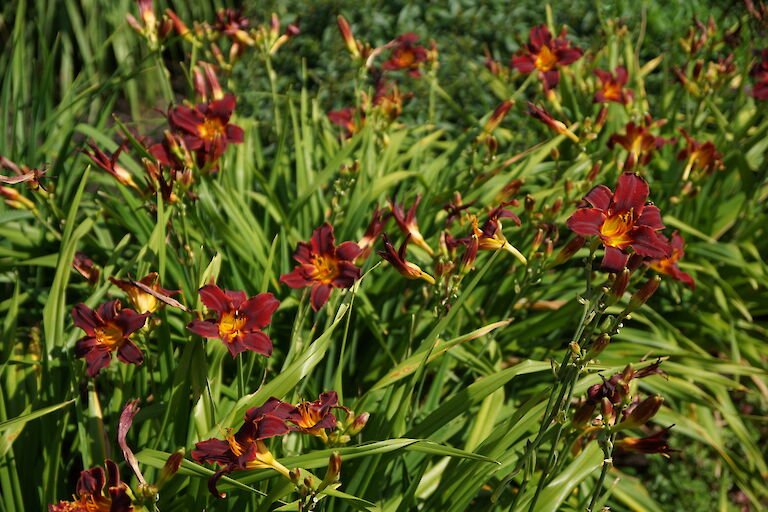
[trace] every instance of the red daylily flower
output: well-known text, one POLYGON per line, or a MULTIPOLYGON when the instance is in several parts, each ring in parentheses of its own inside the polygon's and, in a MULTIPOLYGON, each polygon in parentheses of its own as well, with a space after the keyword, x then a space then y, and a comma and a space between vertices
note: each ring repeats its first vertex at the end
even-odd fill
POLYGON ((118 158, 124 147, 123 145, 119 146, 111 156, 111 158, 92 141, 87 144, 92 148, 92 153, 84 149, 79 150, 89 157, 97 166, 106 171, 122 184, 126 185, 138 190, 138 187, 132 178, 131 173, 121 166, 118 162, 118 158))
POLYGON ((537 71, 547 91, 557 86, 560 76, 559 67, 569 65, 582 57, 583 51, 577 47, 570 47, 570 43, 566 38, 566 31, 564 27, 557 39, 553 39, 546 25, 541 25, 530 29, 529 43, 525 44, 525 50, 513 58, 511 63, 520 73, 527 74, 537 71))
POLYGON ((768 100, 768 48, 761 50, 760 57, 761 60, 752 67, 750 74, 755 78, 756 82, 752 89, 751 93, 754 98, 761 100, 768 100))
POLYGON ((684 255, 684 239, 677 231, 673 231, 671 239, 671 243, 663 234, 657 234, 665 243, 669 243, 671 249, 671 253, 669 257, 658 260, 651 260, 648 264, 651 268, 660 273, 668 275, 675 279, 688 285, 692 289, 696 288, 693 278, 687 273, 680 270, 677 263, 684 255))
POLYGON ((399 70, 407 70, 411 76, 418 78, 420 75, 420 68, 423 62, 427 61, 427 51, 425 47, 415 45, 419 38, 415 33, 409 32, 398 37, 395 41, 395 47, 391 54, 390 59, 382 64, 382 69, 390 71, 399 70))
POLYGON ((555 132, 566 136, 574 142, 579 142, 579 138, 562 122, 554 118, 547 110, 542 107, 538 106, 531 102, 527 102, 527 114, 547 125, 551 129, 555 132))
POLYGON ((666 144, 675 142, 675 140, 668 140, 650 133, 649 129, 652 124, 659 125, 664 121, 653 123, 648 116, 642 124, 636 124, 632 122, 627 123, 625 127, 625 134, 612 134, 609 139, 608 145, 611 149, 617 144, 623 147, 628 153, 623 168, 624 171, 629 171, 636 165, 647 165, 651 158, 654 151, 658 150, 666 144))
POLYGON ((392 212, 392 215, 403 234, 410 235, 412 241, 422 248, 431 256, 434 254, 433 250, 426 242, 419 230, 418 223, 416 217, 416 211, 421 200, 422 196, 418 194, 415 199, 413 204, 406 213, 404 209, 404 204, 399 204, 393 200, 389 200, 389 205, 392 212))
POLYGON ((508 251, 523 264, 527 264, 527 259, 512 245, 507 240, 502 231, 501 219, 507 218, 511 219, 518 226, 522 225, 518 216, 505 208, 510 205, 518 205, 517 199, 505 202, 502 202, 498 207, 491 210, 485 223, 479 228, 477 219, 473 216, 471 220, 473 228, 473 234, 478 238, 478 250, 494 250, 503 249, 508 251))
POLYGON ((48 512, 130 512, 134 510, 131 499, 127 493, 127 485, 121 481, 117 465, 112 460, 105 460, 107 471, 106 477, 103 467, 98 466, 81 472, 76 489, 77 498, 73 501, 62 501, 57 504, 48 505, 48 512), (103 492, 105 484, 107 484, 107 493, 103 492))
POLYGON ((370 254, 376 241, 387 222, 389 218, 389 214, 380 209, 379 209, 378 203, 375 207, 371 220, 363 236, 358 243, 361 253, 356 260, 359 262, 366 260, 370 254))
POLYGON ((624 88, 628 80, 627 70, 624 66, 620 66, 615 69, 615 76, 610 72, 597 69, 594 72, 600 80, 601 84, 600 90, 596 93, 594 101, 599 103, 610 102, 617 102, 625 105, 634 99, 634 93, 630 90, 624 88))
POLYGON ((627 365, 621 373, 617 373, 607 380, 603 379, 603 384, 596 384, 588 388, 587 397, 587 403, 592 404, 599 404, 603 399, 607 399, 611 404, 618 405, 628 396, 630 391, 629 384, 633 379, 643 378, 657 374, 665 374, 660 368, 661 361, 660 360, 640 370, 635 370, 632 365, 627 365))
MULTIPOLYGON (((157 310, 162 304, 157 297, 145 291, 138 286, 134 285, 132 281, 120 280, 110 277, 109 280, 115 285, 128 294, 129 300, 136 311, 143 313, 151 313, 157 310)), ((155 271, 138 280, 138 282, 165 296, 171 296, 179 293, 179 290, 168 290, 159 286, 158 281, 158 275, 155 271)))
POLYGON ((423 279, 429 283, 434 285, 435 281, 432 276, 425 272, 417 265, 406 260, 406 250, 408 243, 411 238, 411 234, 408 234, 400 247, 399 251, 395 251, 393 244, 388 234, 382 234, 385 251, 377 251, 377 254, 387 261, 402 275, 408 279, 423 279))
POLYGON ((326 114, 330 122, 344 129, 344 138, 349 138, 360 131, 365 123, 365 114, 354 107, 346 107, 340 110, 330 111, 326 114))
POLYGON ((202 165, 214 162, 222 155, 229 143, 242 143, 244 139, 244 133, 242 128, 229 122, 236 103, 235 95, 229 93, 219 100, 199 104, 192 108, 184 106, 178 106, 168 111, 168 117, 171 127, 182 135, 187 148, 191 151, 197 152, 198 164, 202 165))
POLYGON ((203 337, 221 339, 233 358, 243 351, 248 350, 268 356, 272 353, 272 343, 269 337, 261 330, 271 322, 271 316, 280 304, 271 293, 264 293, 248 298, 244 291, 223 290, 212 284, 202 286, 199 292, 203 304, 210 310, 218 313, 218 319, 194 320, 187 325, 187 329, 203 337))
POLYGON ((680 451, 681 450, 672 449, 664 438, 672 427, 671 425, 650 436, 643 438, 638 438, 626 437, 615 442, 615 447, 623 450, 649 454, 654 453, 659 453, 666 457, 671 453, 680 451))
POLYGON ((334 229, 330 224, 326 223, 314 230, 310 242, 299 242, 293 256, 299 263, 293 271, 280 277, 280 281, 292 288, 312 287, 311 298, 310 302, 314 310, 318 311, 327 301, 333 288, 351 288, 356 280, 360 279, 361 271, 353 262, 362 253, 358 244, 350 241, 335 245, 334 229))
POLYGON ((75 270, 86 279, 91 286, 94 286, 98 281, 100 272, 91 258, 90 258, 84 253, 80 251, 76 251, 72 265, 75 270))
POLYGON ((128 338, 131 334, 142 327, 145 323, 148 313, 140 314, 130 309, 122 309, 119 299, 99 305, 98 310, 92 310, 82 303, 77 304, 71 312, 75 326, 85 330, 86 336, 78 340, 75 345, 75 354, 77 358, 85 358, 88 376, 95 377, 101 369, 107 366, 111 360, 111 353, 116 350, 119 361, 126 363, 141 365, 144 359, 141 350, 128 338))
POLYGON ((290 429, 281 418, 293 407, 275 398, 270 398, 263 406, 251 408, 246 412, 243 426, 233 435, 230 428, 225 434, 225 440, 213 438, 196 444, 191 454, 195 461, 213 463, 224 466, 210 478, 208 486, 211 493, 218 498, 224 498, 226 494, 218 493, 217 482, 222 476, 236 470, 272 469, 278 472, 286 478, 290 478, 288 469, 278 462, 267 448, 263 440, 288 433, 290 429))
POLYGON ((689 176, 692 169, 702 171, 706 176, 717 170, 725 169, 722 160, 723 154, 716 151, 714 144, 710 141, 703 143, 698 142, 692 139, 684 128, 680 127, 680 131, 687 141, 687 146, 678 153, 677 160, 688 160, 685 168, 683 172, 682 180, 685 181, 689 176))
POLYGON ((619 178, 615 193, 603 185, 596 186, 584 198, 592 207, 583 207, 576 210, 567 221, 568 227, 577 234, 584 236, 596 235, 600 237, 605 247, 605 253, 601 267, 612 272, 619 272, 626 266, 628 258, 627 249, 631 247, 639 256, 661 259, 669 256, 671 249, 655 232, 664 228, 658 207, 651 205, 646 205, 649 189, 647 182, 635 173, 624 172, 619 178))
POLYGON ((392 123, 402 113, 404 101, 413 97, 410 93, 405 95, 401 94, 397 84, 393 82, 391 84, 382 78, 378 83, 376 89, 372 102, 373 105, 383 118, 392 123))
POLYGON ((320 394, 319 399, 312 402, 302 402, 286 411, 282 419, 293 424, 288 426, 292 431, 300 432, 319 437, 324 440, 327 440, 326 429, 332 429, 336 427, 336 418, 331 411, 335 408, 340 408, 349 411, 346 408, 338 404, 338 394, 334 391, 327 391, 320 394))

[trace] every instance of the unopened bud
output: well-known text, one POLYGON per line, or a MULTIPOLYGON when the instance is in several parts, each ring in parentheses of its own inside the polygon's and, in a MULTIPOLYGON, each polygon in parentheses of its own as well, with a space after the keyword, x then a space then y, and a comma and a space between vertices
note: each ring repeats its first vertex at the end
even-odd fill
POLYGON ((496 129, 501 122, 507 114, 513 105, 513 101, 509 100, 506 100, 500 104, 493 113, 487 122, 484 128, 484 133, 489 133, 496 129))
POLYGON ((587 402, 584 402, 577 410, 573 417, 572 422, 573 426, 577 428, 583 428, 587 426, 592 418, 596 408, 595 404, 587 402))
POLYGON ((574 182, 570 179, 566 179, 565 183, 564 184, 564 190, 566 194, 568 194, 572 191, 574 187, 574 182))
POLYGON ((585 357, 586 360, 590 360, 602 353, 609 344, 611 340, 611 338, 607 333, 603 333, 594 340, 592 345, 590 349, 585 357))
POLYGON ((529 214, 532 213, 536 202, 535 198, 529 194, 525 196, 524 203, 524 207, 525 211, 529 214))
POLYGON ((289 471, 289 477, 291 481, 292 482, 297 485, 298 485, 299 482, 301 477, 301 470, 298 468, 294 468, 289 471))
POLYGON ((353 36, 351 29, 348 23, 345 18, 340 14, 337 18, 337 24, 345 44, 348 50, 353 57, 356 58, 360 57, 360 53, 357 42, 353 36))
POLYGON ((625 313, 630 313, 638 309, 649 300, 651 296, 655 293, 658 288, 661 281, 661 277, 657 275, 647 281, 638 291, 633 294, 629 304, 625 310, 625 313))
POLYGON ((563 200, 562 197, 558 197, 554 202, 552 205, 550 210, 552 215, 556 215, 561 209, 563 204, 563 200))
POLYGON ((536 252, 543 242, 544 240, 544 234, 545 234, 544 230, 540 229, 538 229, 535 235, 532 243, 531 250, 532 252, 536 252))
POLYGON ((490 134, 485 140, 486 147, 488 148, 488 151, 491 156, 495 156, 497 154, 499 145, 496 137, 490 134))
POLYGON ((644 424, 654 417, 660 408, 664 401, 664 400, 659 394, 654 394, 636 405, 629 413, 623 421, 619 424, 619 428, 635 428, 644 424))
POLYGON ((560 159, 560 152, 558 148, 556 147, 555 147, 551 149, 550 154, 551 158, 556 161, 560 159))
POLYGON ((595 125, 596 130, 598 131, 601 129, 605 122, 607 118, 608 110, 606 106, 603 106, 599 112, 596 118, 595 125))
POLYGON ((181 448, 169 456, 161 470, 159 477, 156 484, 157 489, 161 488, 177 473, 184 458, 185 452, 185 448, 181 448))
POLYGON ((329 462, 326 473, 324 478, 324 482, 332 483, 336 481, 340 475, 341 461, 341 457, 339 452, 333 452, 329 458, 329 462))
POLYGON ((347 431, 349 435, 355 435, 359 433, 364 428, 368 421, 370 416, 369 412, 364 412, 357 416, 356 416, 352 424, 347 431))
POLYGON ((612 424, 615 417, 615 410, 613 405, 609 399, 604 397, 601 401, 601 413, 604 424, 608 425, 612 424))
POLYGON ((601 169, 602 163, 601 161, 597 161, 592 167, 587 177, 587 181, 590 182, 594 181, 597 177, 598 176, 601 169))
POLYGON ((568 242, 560 251, 553 262, 552 266, 556 266, 561 264, 567 261, 583 247, 586 241, 585 237, 578 236, 568 242))
POLYGON ((554 248, 554 243, 552 239, 548 238, 547 238, 545 242, 545 258, 548 259, 553 254, 554 248))
POLYGON ((625 268, 620 273, 616 275, 608 293, 608 298, 606 301, 606 305, 612 305, 621 299, 627 287, 629 280, 631 274, 629 270, 625 268))

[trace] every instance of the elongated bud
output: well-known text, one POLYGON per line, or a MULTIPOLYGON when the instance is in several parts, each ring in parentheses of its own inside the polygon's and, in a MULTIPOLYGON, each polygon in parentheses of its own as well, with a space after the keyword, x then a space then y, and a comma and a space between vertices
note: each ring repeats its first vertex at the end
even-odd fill
POLYGON ((602 166, 602 161, 597 161, 592 167, 587 177, 587 182, 591 182, 595 180, 599 174, 602 166))
POLYGON ((346 47, 350 53, 355 58, 360 58, 360 53, 357 42, 354 37, 347 21, 342 15, 337 15, 337 23, 346 47))
POLYGON ((194 36, 192 35, 190 30, 187 26, 179 17, 174 11, 170 9, 166 9, 165 14, 171 19, 174 28, 178 35, 188 40, 194 40, 194 36))
POLYGON ((590 349, 585 357, 586 361, 592 359, 602 353, 609 344, 612 338, 606 333, 602 333, 594 340, 592 345, 590 349))
POLYGON ((169 456, 164 465, 156 484, 157 490, 163 487, 178 471, 185 455, 185 448, 181 448, 169 456))
POLYGON ((479 246, 478 239, 477 235, 473 234, 468 245, 467 246, 461 260, 460 269, 459 271, 461 275, 465 275, 472 270, 477 254, 479 246))
POLYGON ((584 246, 586 239, 581 236, 577 236, 577 237, 569 241, 560 251, 553 262, 552 266, 556 266, 561 264, 569 260, 580 249, 584 246))
POLYGON ((329 458, 329 462, 325 476, 324 481, 331 483, 335 482, 338 478, 340 474, 341 462, 341 457, 339 452, 333 452, 329 458))
POLYGON ((606 305, 612 305, 621 299, 627 287, 631 273, 626 267, 622 272, 616 275, 609 291, 608 296, 608 300, 606 300, 606 305))
POLYGON ((16 189, 0 185, 0 195, 10 207, 17 209, 22 209, 35 210, 35 204, 30 200, 19 193, 16 189))
POLYGON ((629 304, 625 310, 626 313, 630 313, 638 309, 649 300, 651 296, 655 293, 658 288, 661 281, 661 277, 657 275, 647 281, 638 291, 633 294, 629 304))
POLYGON ((563 204, 563 200, 562 197, 558 197, 553 203, 550 210, 553 215, 556 215, 561 209, 563 204))
POLYGON ((654 394, 641 402, 635 406, 618 426, 618 428, 636 428, 646 423, 655 416, 665 400, 658 394, 654 394))
POLYGON ((544 230, 540 229, 538 229, 536 233, 532 242, 531 250, 532 252, 536 252, 541 245, 544 240, 544 236, 545 234, 544 230))
POLYGON ((603 106, 599 112, 596 119, 595 123, 595 127, 598 132, 601 129, 605 122, 607 118, 607 116, 608 110, 606 106, 603 106))
POLYGON ((530 214, 532 213, 535 206, 535 202, 536 202, 535 198, 529 194, 525 196, 524 203, 524 208, 526 212, 526 213, 530 214))
POLYGON ((294 468, 289 471, 289 477, 290 481, 297 485, 299 484, 301 477, 301 470, 298 468, 294 468))
POLYGON ((601 414, 603 419, 603 423, 607 425, 613 424, 615 417, 615 410, 613 405, 609 399, 604 397, 601 401, 601 414))
POLYGON ((577 410, 572 419, 572 423, 575 428, 583 428, 587 426, 592 418, 596 408, 596 404, 584 402, 577 410))
POLYGON ((501 122, 507 114, 513 105, 513 100, 504 100, 495 110, 485 125, 484 130, 487 133, 489 133, 496 129, 501 122))
POLYGON ((350 435, 355 435, 361 432, 367 423, 369 419, 370 415, 368 412, 364 412, 357 416, 356 416, 352 424, 346 432, 350 435))
POLYGON ((199 67, 195 67, 193 71, 193 80, 194 88, 196 92, 200 98, 202 102, 207 103, 207 89, 205 79, 203 73, 199 67))

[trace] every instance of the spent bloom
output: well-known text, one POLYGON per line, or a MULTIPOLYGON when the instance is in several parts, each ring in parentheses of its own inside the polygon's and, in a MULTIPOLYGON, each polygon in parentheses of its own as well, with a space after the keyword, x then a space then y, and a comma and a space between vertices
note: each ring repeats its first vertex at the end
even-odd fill
POLYGON ((428 245, 420 232, 416 216, 416 211, 421 200, 422 196, 418 194, 415 199, 413 204, 407 212, 404 209, 404 204, 398 204, 397 202, 390 200, 389 203, 392 215, 401 231, 406 235, 410 235, 410 239, 417 245, 424 249, 430 256, 433 255, 433 249, 428 245))
POLYGON ((99 466, 81 472, 76 487, 76 498, 72 501, 62 501, 48 506, 48 512, 130 512, 134 510, 131 499, 127 493, 127 485, 121 481, 117 464, 110 460, 105 460, 107 471, 106 476, 103 468, 99 466))
POLYGON ((627 69, 623 66, 618 66, 615 70, 615 75, 607 71, 597 69, 593 72, 600 78, 601 85, 595 96, 594 101, 599 103, 612 102, 620 103, 625 105, 633 100, 634 95, 632 91, 624 88, 627 84, 628 78, 627 69))
POLYGON ((525 49, 512 59, 512 64, 520 73, 527 74, 537 71, 546 91, 557 86, 560 79, 559 67, 566 66, 581 58, 583 51, 577 47, 571 47, 569 42, 566 38, 566 31, 564 27, 557 39, 553 38, 546 25, 533 27, 530 31, 529 42, 525 45, 525 49))
POLYGON ((218 314, 218 318, 202 320, 197 319, 192 321, 187 325, 187 329, 205 338, 220 338, 233 358, 243 351, 248 350, 268 356, 272 353, 272 343, 268 335, 261 330, 271 323, 271 316, 280 304, 271 293, 262 293, 249 298, 244 291, 223 290, 212 284, 202 286, 199 292, 203 304, 210 310, 218 314))
POLYGON ((349 241, 336 245, 333 226, 325 222, 323 225, 315 229, 309 242, 299 242, 292 257, 300 264, 295 267, 293 271, 280 277, 280 281, 292 288, 312 287, 310 300, 313 310, 318 311, 327 301, 333 288, 349 288, 361 277, 361 269, 352 263, 362 252, 360 247, 356 243, 349 241))
POLYGON ((74 325, 84 330, 86 335, 78 340, 75 345, 75 354, 77 358, 85 358, 88 376, 95 377, 101 369, 109 365, 112 357, 112 352, 116 351, 118 359, 122 362, 139 365, 143 363, 143 355, 141 351, 129 338, 131 334, 142 327, 145 323, 148 313, 140 314, 130 309, 121 309, 120 300, 115 300, 100 305, 96 311, 81 303, 77 304, 71 313, 73 318, 74 325))
POLYGON ((577 234, 584 236, 598 235, 605 247, 605 253, 601 267, 612 272, 620 272, 627 264, 629 247, 640 256, 658 259, 667 258, 671 251, 669 245, 655 232, 663 228, 659 209, 655 206, 645 204, 649 193, 648 184, 643 178, 633 173, 625 172, 619 178, 615 193, 602 184, 595 187, 583 198, 592 207, 583 207, 576 210, 567 221, 568 227, 577 234))
POLYGON ((427 59, 427 48, 415 44, 419 38, 416 34, 409 32, 398 37, 394 42, 394 48, 389 60, 382 63, 382 69, 390 71, 399 70, 407 70, 411 76, 418 78, 420 75, 420 68, 427 59))
POLYGON ((387 261, 402 275, 408 279, 423 279, 431 284, 435 283, 434 278, 429 274, 425 272, 417 265, 406 260, 406 251, 408 243, 411 238, 411 234, 408 234, 397 252, 396 252, 388 234, 384 233, 382 236, 384 244, 384 251, 376 251, 380 256, 387 261))
POLYGON ((242 128, 229 122, 236 103, 235 96, 229 92, 221 99, 198 104, 193 107, 179 106, 169 110, 168 119, 171 126, 175 131, 183 135, 183 139, 187 148, 197 153, 199 166, 215 162, 224 152, 229 143, 243 143, 244 133, 242 128))
POLYGON ((130 172, 128 171, 117 162, 120 154, 123 150, 125 146, 120 145, 110 157, 103 151, 91 140, 88 144, 92 150, 92 152, 85 150, 80 150, 86 155, 99 167, 107 172, 122 184, 126 185, 138 190, 138 187, 134 181, 130 172))
POLYGON ((686 284, 692 289, 696 288, 693 278, 687 273, 681 270, 678 266, 678 261, 684 257, 684 249, 685 241, 678 231, 673 231, 670 242, 663 234, 657 234, 663 241, 669 243, 671 250, 670 257, 649 261, 648 265, 657 272, 668 275, 674 279, 686 284))

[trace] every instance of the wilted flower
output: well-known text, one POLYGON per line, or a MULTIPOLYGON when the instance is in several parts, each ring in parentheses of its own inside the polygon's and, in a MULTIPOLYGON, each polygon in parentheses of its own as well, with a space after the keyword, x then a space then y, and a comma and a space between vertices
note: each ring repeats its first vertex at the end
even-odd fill
POLYGON ((678 262, 685 255, 684 248, 685 243, 682 236, 677 231, 673 231, 670 242, 663 234, 657 234, 663 241, 669 243, 671 249, 671 253, 669 257, 658 260, 651 260, 647 263, 651 268, 660 273, 668 275, 675 279, 688 285, 692 289, 696 288, 693 278, 687 273, 679 269, 678 262))
POLYGON ((568 227, 576 233, 583 236, 599 235, 605 247, 605 253, 602 263, 602 268, 614 272, 621 272, 627 263, 628 255, 627 249, 631 248, 641 256, 659 259, 668 257, 671 251, 669 245, 657 235, 656 231, 664 228, 658 207, 645 204, 650 190, 646 181, 634 173, 625 172, 619 178, 615 193, 603 185, 595 186, 584 198, 592 207, 578 208, 567 221, 568 227))
POLYGON ((426 242, 420 231, 416 217, 416 211, 421 200, 422 196, 418 194, 415 199, 413 204, 406 213, 404 209, 404 204, 401 205, 394 201, 390 200, 389 203, 392 215, 403 234, 410 235, 412 241, 426 251, 431 257, 434 253, 432 249, 426 242))
POLYGON ((229 122, 236 103, 235 96, 231 93, 225 95, 222 99, 196 105, 192 108, 185 106, 178 106, 168 111, 168 119, 171 127, 182 135, 186 146, 189 150, 197 153, 198 162, 201 166, 215 162, 224 152, 229 143, 242 143, 244 139, 244 133, 242 128, 229 122))
POLYGON ((214 463, 225 467, 216 472, 209 480, 208 486, 211 493, 218 498, 223 498, 227 495, 218 492, 217 483, 222 476, 236 470, 273 469, 290 480, 289 470, 278 462, 267 448, 263 440, 272 437, 284 435, 291 430, 280 417, 291 404, 286 404, 275 398, 270 398, 263 406, 251 408, 246 412, 243 426, 233 435, 230 428, 225 434, 225 440, 213 438, 196 444, 191 454, 196 461, 214 463))
POLYGON ((713 143, 709 142, 701 143, 694 140, 690 137, 685 129, 681 127, 680 130, 687 142, 687 146, 678 153, 677 160, 688 160, 682 176, 683 181, 687 180, 692 169, 698 170, 708 175, 715 171, 724 169, 722 158, 722 153, 717 152, 713 143))
POLYGON ((98 466, 81 472, 76 486, 76 497, 74 501, 62 501, 48 506, 48 512, 98 512, 102 511, 117 512, 130 512, 134 510, 131 499, 127 493, 127 485, 121 481, 117 465, 112 460, 105 460, 107 471, 106 477, 103 467, 98 466), (107 484, 106 493, 104 488, 107 484))
POLYGON ((140 314, 130 309, 122 309, 119 299, 99 305, 98 310, 92 310, 82 303, 77 304, 71 313, 73 318, 74 325, 84 330, 86 335, 75 343, 75 354, 77 358, 85 358, 88 376, 95 377, 101 369, 107 366, 111 360, 111 352, 116 351, 118 359, 122 362, 139 365, 143 362, 143 355, 140 349, 129 339, 130 335, 143 326, 149 313, 140 314))
MULTIPOLYGON (((134 285, 132 281, 121 280, 111 277, 108 279, 115 285, 128 294, 129 300, 136 311, 142 313, 151 313, 158 309, 161 304, 157 297, 143 290, 141 287, 134 285)), ((155 271, 138 280, 138 282, 163 295, 170 296, 177 294, 179 290, 168 290, 159 286, 158 281, 158 275, 155 271)))
POLYGON ((118 158, 124 147, 123 145, 119 146, 110 158, 106 153, 96 146, 95 142, 91 141, 87 144, 92 148, 92 153, 86 150, 80 150, 85 154, 90 157, 95 164, 110 174, 122 184, 129 186, 139 191, 139 189, 132 177, 131 173, 121 166, 118 162, 118 158))
POLYGON ((546 90, 550 90, 558 85, 560 77, 559 67, 568 65, 576 61, 583 55, 583 51, 577 47, 570 47, 570 43, 566 38, 566 29, 563 28, 558 38, 554 40, 546 25, 541 25, 530 29, 529 43, 525 44, 525 50, 512 59, 512 64, 520 73, 529 74, 537 70, 546 90))
POLYGON ((672 426, 665 428, 658 432, 650 436, 643 438, 626 437, 615 442, 615 447, 626 451, 631 451, 650 454, 655 453, 659 453, 666 457, 671 453, 680 451, 670 447, 665 437, 672 426))
POLYGON ((594 101, 599 103, 612 102, 620 103, 625 105, 633 99, 634 95, 632 91, 624 88, 627 84, 628 78, 627 69, 623 66, 618 66, 615 70, 615 75, 607 71, 596 69, 594 72, 600 80, 601 84, 600 90, 596 93, 594 101))
POLYGON ((528 108, 527 113, 536 119, 547 125, 552 130, 559 134, 565 135, 576 143, 580 139, 572 131, 568 129, 566 125, 560 121, 553 118, 551 114, 547 110, 542 107, 538 106, 531 102, 527 102, 527 106, 528 108))
POLYGON ((76 251, 72 264, 73 268, 85 278, 92 287, 98 282, 99 275, 100 273, 98 269, 91 258, 90 258, 84 253, 80 251, 76 251))
POLYGON ((349 138, 360 131, 365 123, 365 112, 354 107, 346 107, 339 110, 330 111, 326 114, 330 122, 344 129, 344 137, 349 138))
POLYGON ((248 350, 268 356, 272 353, 272 343, 268 335, 261 331, 271 322, 271 316, 280 304, 271 293, 262 293, 249 298, 244 291, 221 290, 218 286, 211 284, 202 287, 199 291, 202 302, 208 309, 217 313, 219 318, 203 320, 193 320, 187 325, 187 329, 205 338, 220 338, 233 358, 243 351, 248 350))
POLYGON ((434 285, 435 281, 432 276, 425 272, 417 265, 406 260, 406 248, 412 235, 408 234, 400 247, 399 251, 395 251, 393 244, 388 234, 384 232, 383 237, 385 251, 376 251, 380 256, 391 264, 400 274, 409 279, 423 279, 429 283, 434 285))
MULTIPOLYGON (((464 204, 460 192, 454 192, 454 199, 445 204, 443 208, 448 214, 445 223, 446 227, 449 227, 456 218, 460 218, 462 213, 473 205, 475 201, 464 204)), ((461 224, 463 225, 464 221, 462 219, 461 224)))
POLYGON ((280 281, 292 288, 312 287, 310 302, 314 310, 318 311, 327 301, 333 288, 350 288, 361 275, 361 271, 353 262, 361 253, 361 248, 355 243, 350 241, 335 245, 334 229, 330 224, 325 223, 313 231, 310 242, 299 242, 292 258, 299 262, 293 271, 280 277, 280 281))
POLYGON ((427 50, 422 46, 415 45, 419 38, 416 34, 409 32, 398 37, 395 41, 395 47, 391 54, 390 59, 382 63, 382 69, 391 71, 396 70, 407 70, 412 77, 420 77, 420 68, 423 62, 427 61, 427 50))

